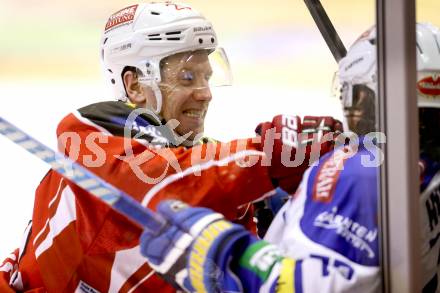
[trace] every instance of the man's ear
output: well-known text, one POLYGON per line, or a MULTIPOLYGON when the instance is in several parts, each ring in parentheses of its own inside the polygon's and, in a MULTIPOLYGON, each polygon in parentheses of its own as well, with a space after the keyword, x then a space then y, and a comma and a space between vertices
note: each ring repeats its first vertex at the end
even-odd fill
POLYGON ((143 91, 143 90, 138 81, 137 74, 130 70, 125 72, 123 76, 123 80, 128 99, 129 98, 130 102, 139 106, 145 106, 147 97, 143 91))

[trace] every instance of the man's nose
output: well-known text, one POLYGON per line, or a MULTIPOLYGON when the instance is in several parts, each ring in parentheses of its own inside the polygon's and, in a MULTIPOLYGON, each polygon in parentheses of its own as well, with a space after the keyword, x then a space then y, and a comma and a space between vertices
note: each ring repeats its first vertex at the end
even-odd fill
POLYGON ((211 101, 212 99, 212 94, 210 89, 209 86, 206 85, 206 86, 194 89, 193 95, 194 99, 201 101, 211 101))

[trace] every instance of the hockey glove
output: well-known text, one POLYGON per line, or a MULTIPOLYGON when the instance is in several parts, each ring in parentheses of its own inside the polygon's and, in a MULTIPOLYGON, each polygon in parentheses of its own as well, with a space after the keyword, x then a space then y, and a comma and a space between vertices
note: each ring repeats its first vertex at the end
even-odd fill
POLYGON ((336 137, 343 132, 343 127, 342 123, 338 120, 328 116, 304 116, 302 124, 302 133, 304 137, 306 137, 308 143, 312 145, 312 153, 317 151, 321 155, 333 149, 336 137), (320 149, 313 149, 313 147, 320 147, 320 149))
POLYGON ((253 219, 256 224, 257 234, 260 239, 264 238, 267 231, 275 216, 285 203, 289 199, 290 195, 280 188, 276 188, 271 195, 264 199, 255 203, 254 204, 254 219, 253 219))
POLYGON ((257 240, 240 225, 234 224, 225 220, 221 214, 215 213, 211 209, 197 207, 193 208, 179 201, 163 201, 158 206, 158 211, 169 224, 157 234, 146 230, 142 235, 140 241, 141 252, 148 260, 151 267, 159 273, 176 288, 191 292, 242 291, 240 281, 227 268, 233 251, 242 251, 241 246, 246 247, 248 243, 257 240))
POLYGON ((289 193, 293 193, 298 186, 305 170, 316 161, 319 157, 333 148, 335 136, 342 131, 342 123, 331 117, 324 117, 306 116, 302 122, 299 116, 278 115, 273 118, 272 122, 268 122, 260 123, 256 129, 256 133, 261 135, 261 148, 266 154, 269 174, 275 187, 280 187, 289 193))

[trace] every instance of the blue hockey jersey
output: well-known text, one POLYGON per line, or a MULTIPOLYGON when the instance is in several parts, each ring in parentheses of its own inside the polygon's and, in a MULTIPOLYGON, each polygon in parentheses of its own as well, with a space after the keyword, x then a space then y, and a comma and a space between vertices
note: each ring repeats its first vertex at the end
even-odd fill
POLYGON ((267 232, 265 240, 278 246, 282 255, 294 261, 294 267, 283 265, 274 268, 272 279, 275 284, 279 282, 284 270, 291 270, 293 274, 291 292, 374 292, 380 289, 379 259, 378 204, 378 171, 377 164, 371 164, 376 158, 376 148, 368 149, 361 145, 356 153, 347 147, 338 149, 320 159, 319 163, 307 170, 294 197, 289 200, 278 213, 267 232))

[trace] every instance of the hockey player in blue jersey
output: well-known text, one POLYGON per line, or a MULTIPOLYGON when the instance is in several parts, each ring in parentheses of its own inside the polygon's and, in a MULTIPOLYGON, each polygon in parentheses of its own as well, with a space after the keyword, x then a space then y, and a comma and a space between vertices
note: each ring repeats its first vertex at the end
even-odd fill
MULTIPOLYGON (((375 30, 371 29, 359 38, 339 64, 339 79, 341 83, 341 98, 344 109, 345 123, 360 139, 351 138, 350 143, 342 146, 327 154, 305 172, 298 190, 280 210, 269 228, 264 240, 259 240, 242 227, 227 221, 219 214, 205 208, 191 207, 177 201, 162 202, 157 210, 168 222, 168 226, 157 234, 146 230, 141 238, 141 250, 153 268, 176 287, 187 291, 216 292, 373 292, 380 290, 380 281, 378 241, 377 182, 381 154, 374 142, 375 121, 376 67, 375 30)), ((429 24, 417 24, 418 91, 420 112, 421 178, 422 242, 423 270, 426 292, 436 292, 437 280, 440 226, 438 217, 440 213, 439 171, 440 127, 440 31, 429 24)), ((272 125, 282 138, 274 143, 274 147, 280 144, 298 145, 300 135, 294 117, 283 117, 280 122, 265 123, 259 127, 263 138, 272 125)))

